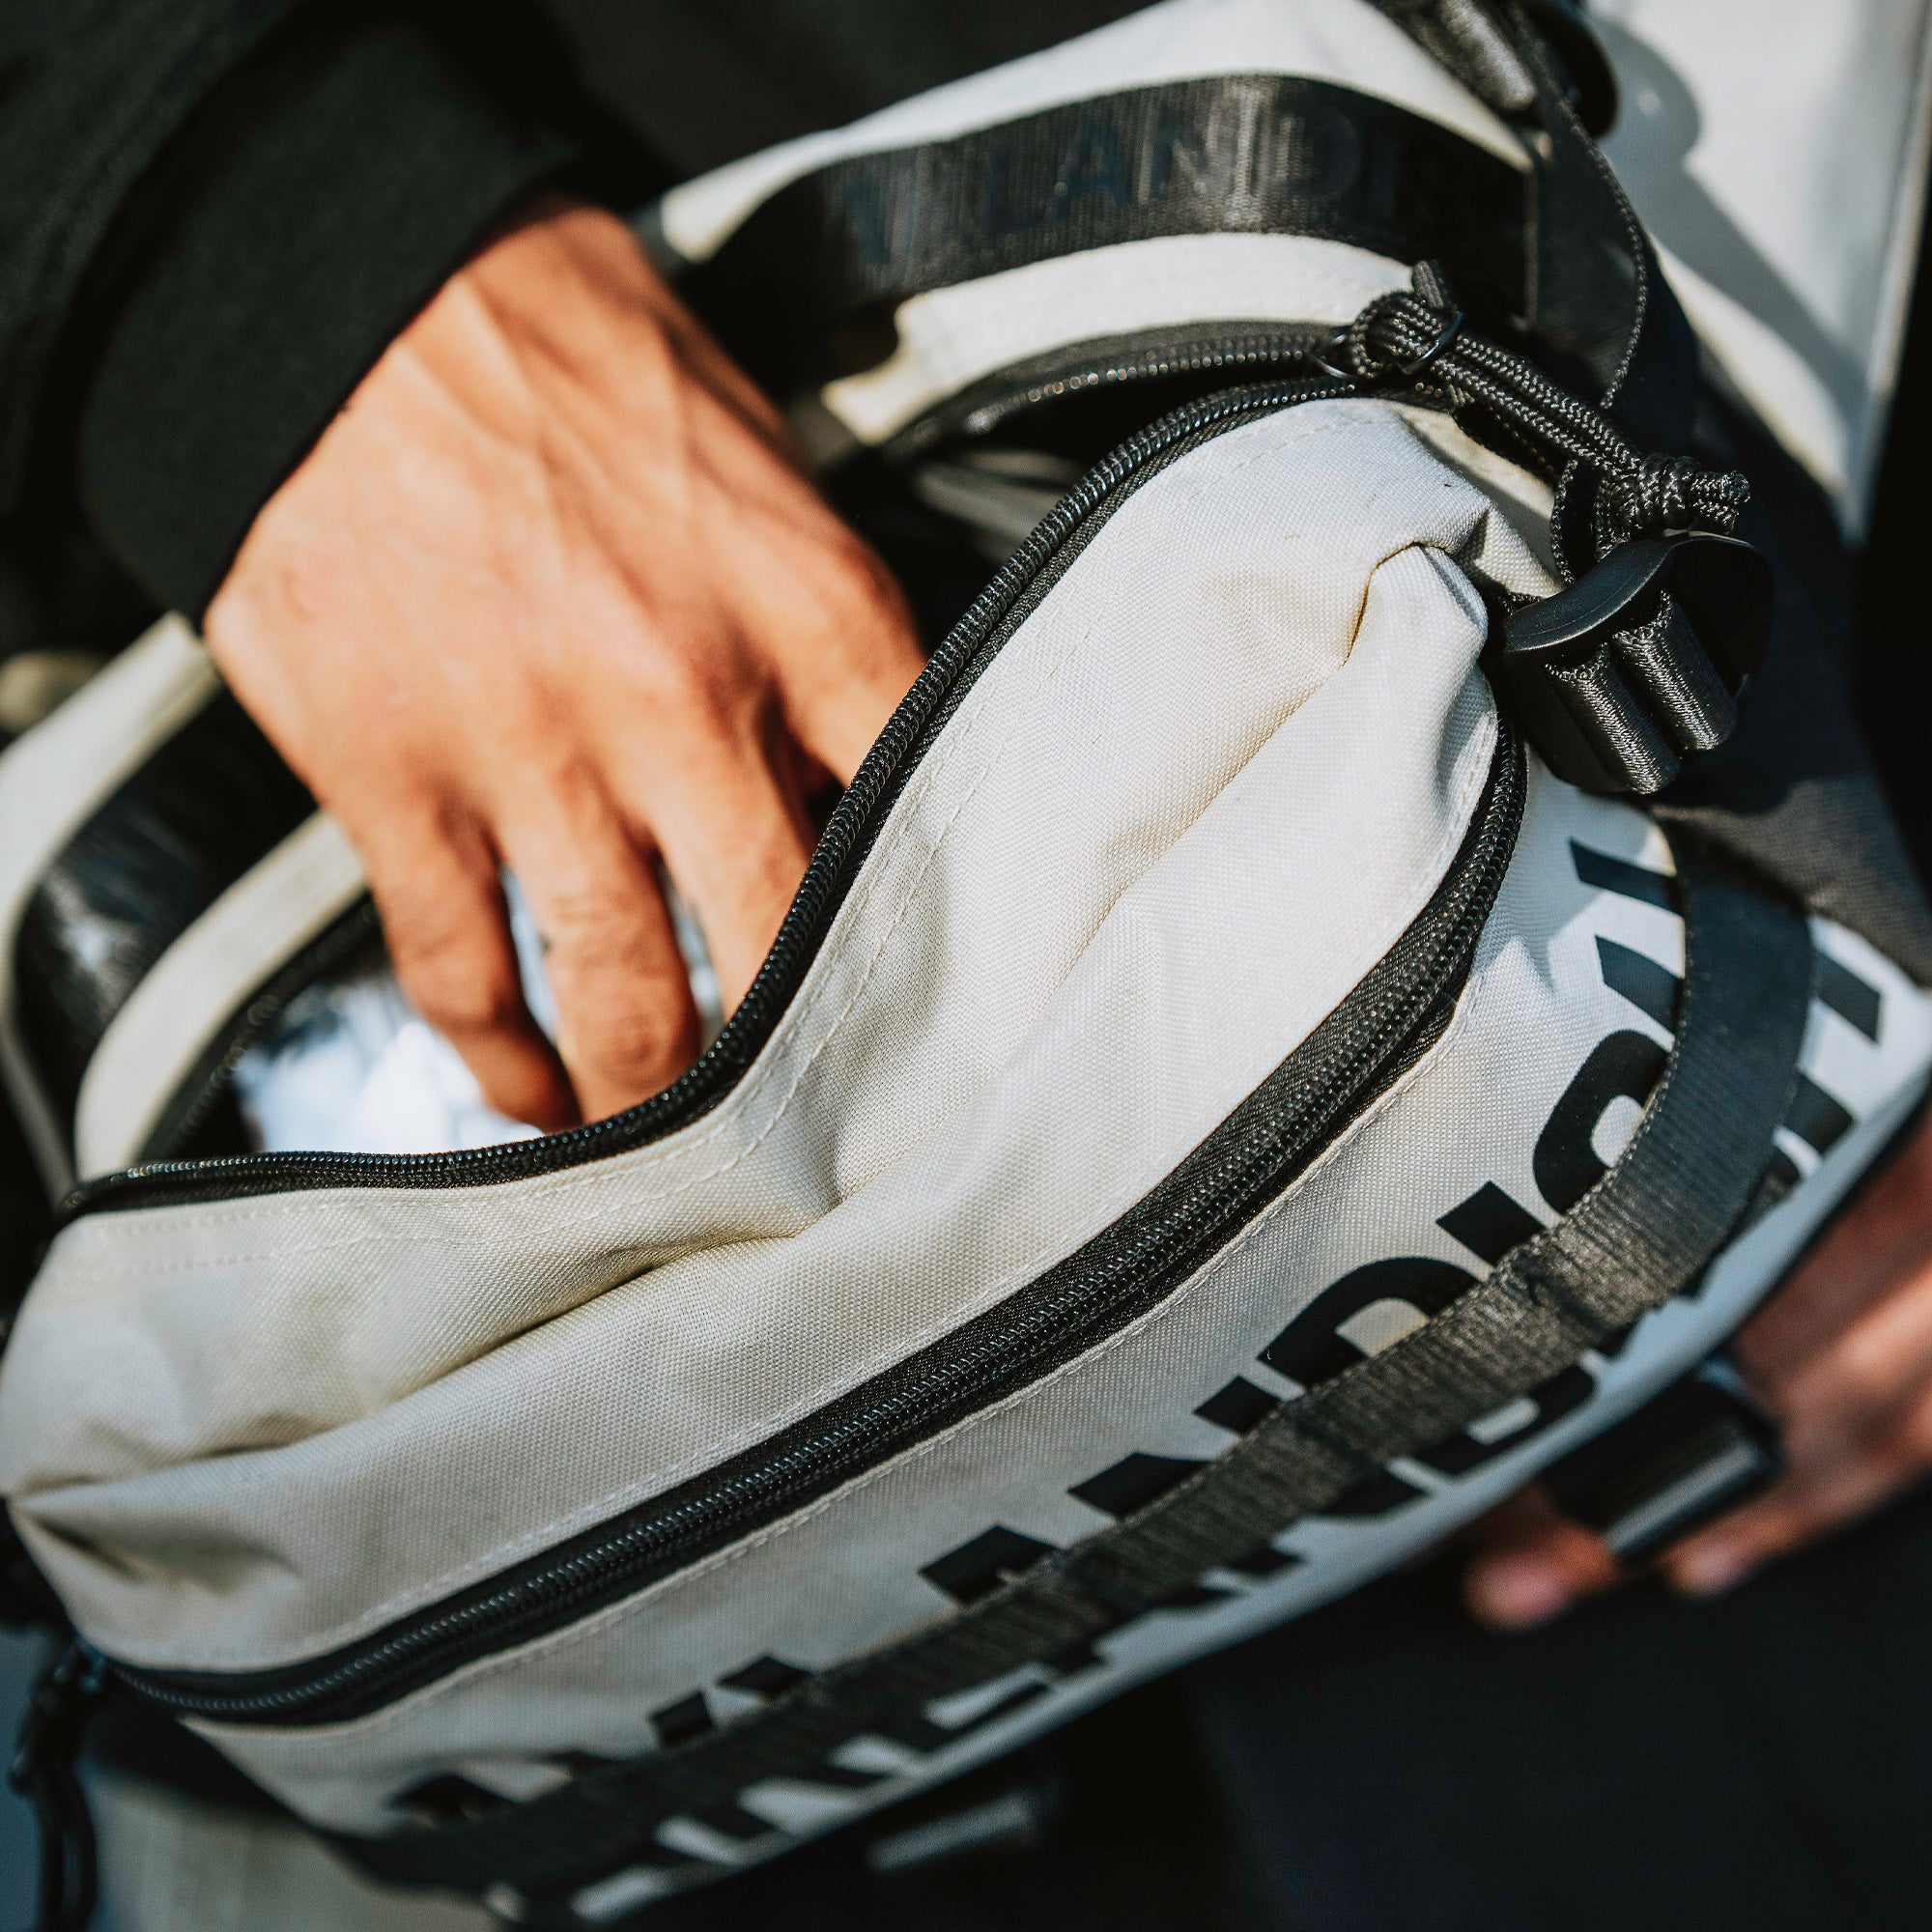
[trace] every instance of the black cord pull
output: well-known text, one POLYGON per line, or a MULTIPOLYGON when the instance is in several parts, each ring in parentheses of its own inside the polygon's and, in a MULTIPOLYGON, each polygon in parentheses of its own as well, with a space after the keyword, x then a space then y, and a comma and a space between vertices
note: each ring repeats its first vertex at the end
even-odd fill
POLYGON ((1637 452, 1605 412, 1566 391, 1527 360, 1469 331, 1441 268, 1426 262, 1414 270, 1411 290, 1378 297, 1310 359, 1328 374, 1359 385, 1425 384, 1459 409, 1477 405, 1549 455, 1553 467, 1576 465, 1595 475, 1598 562, 1553 597, 1498 612, 1484 664, 1499 699, 1558 777, 1593 792, 1651 795, 1675 780, 1687 759, 1716 748, 1729 736, 1769 638, 1772 576, 1762 554, 1730 534, 1749 494, 1743 474, 1707 468, 1683 455, 1637 452))
POLYGON ((104 1685, 105 1662, 85 1643, 75 1639, 50 1664, 36 1684, 20 1727, 8 1782, 33 1804, 39 1826, 41 1857, 37 1913, 32 1932, 85 1932, 94 1915, 98 1890, 97 1850, 92 1821, 75 1768, 84 1727, 104 1685))

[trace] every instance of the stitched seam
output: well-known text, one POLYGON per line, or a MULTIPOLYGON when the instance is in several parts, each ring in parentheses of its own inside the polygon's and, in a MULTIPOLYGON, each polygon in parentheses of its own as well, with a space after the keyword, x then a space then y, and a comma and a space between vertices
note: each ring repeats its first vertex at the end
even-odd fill
MULTIPOLYGON (((1210 478, 1197 479, 1184 497, 1192 503, 1257 463, 1323 438, 1356 429, 1365 420, 1381 420, 1389 414, 1388 405, 1344 402, 1340 420, 1296 423, 1293 409, 1262 421, 1283 423, 1284 433, 1256 450, 1221 468, 1210 478)), ((961 811, 995 770, 1018 730, 1047 688, 1061 674, 1072 654, 1093 639, 1092 625, 1065 645, 1060 657, 1043 672, 1005 736, 945 823, 893 920, 866 964, 864 985, 961 811)), ((116 1266, 115 1277, 142 1279, 280 1259, 288 1255, 340 1252, 372 1242, 450 1246, 451 1237, 385 1233, 334 1243, 305 1241, 289 1247, 225 1256, 213 1263, 164 1263, 133 1269, 116 1266)), ((856 992, 834 1019, 830 1028, 780 1102, 778 1110, 746 1148, 721 1166, 640 1200, 634 1195, 619 1207, 590 1214, 580 1225, 590 1226, 611 1214, 635 1212, 640 1206, 670 1199, 729 1170, 770 1135, 785 1112, 811 1062, 828 1046, 856 1003, 856 992)), ((720 1104, 719 1116, 702 1136, 668 1149, 664 1144, 635 1151, 666 1162, 709 1144, 735 1122, 769 1083, 748 1083, 720 1104)), ((255 1220, 279 1218, 286 1210, 286 1196, 271 1204, 238 1209, 232 1205, 185 1211, 194 1217, 175 1221, 174 1226, 191 1231, 206 1227, 232 1228, 255 1220)), ((994 697, 989 691, 974 708, 965 729, 915 791, 917 802, 895 810, 900 828, 964 752, 971 729, 994 697)), ((592 1162, 586 1171, 552 1179, 546 1185, 532 1187, 521 1197, 526 1204, 547 1205, 577 1188, 598 1185, 605 1177, 593 1171, 604 1163, 592 1162)), ((786 1015, 765 1052, 769 1052, 797 1034, 827 996, 826 981, 821 981, 786 1015)), ((876 878, 860 886, 849 903, 854 919, 870 904, 884 881, 876 878)), ((1439 548, 1410 539, 1369 565, 1369 577, 1406 550, 1439 548)), ((1464 488, 1474 489, 1433 450, 1424 450, 1428 459, 1464 488)), ((630 1156, 619 1154, 607 1157, 613 1162, 630 1156)), ((181 1208, 156 1210, 180 1215, 181 1208)), ((535 1251, 552 1252, 547 1242, 535 1251)))
MULTIPOLYGON (((1001 742, 942 824, 884 932, 873 947, 859 980, 819 1041, 800 1065, 772 1116, 738 1152, 718 1166, 643 1197, 634 1196, 583 1216, 576 1225, 584 1227, 673 1198, 730 1171, 766 1140, 779 1124, 817 1058, 826 1050, 856 1005, 892 938, 906 916, 956 821, 999 765, 1001 757, 1047 688, 1094 634, 1092 625, 1067 640, 1059 658, 1045 668, 1001 742)), ((191 1260, 112 1269, 116 1279, 145 1279, 280 1259, 290 1255, 342 1252, 365 1245, 465 1246, 466 1238, 385 1231, 331 1242, 303 1241, 276 1249, 231 1254, 207 1262, 191 1260)), ((713 1122, 703 1135, 668 1151, 661 1147, 635 1151, 661 1158, 690 1152, 717 1139, 776 1082, 771 1079, 740 1090, 720 1107, 729 1117, 713 1122)), ((239 1210, 220 1208, 193 1210, 194 1219, 174 1223, 188 1230, 280 1218, 287 1210, 285 1197, 239 1210)), ((577 1190, 606 1184, 610 1174, 587 1171, 553 1179, 522 1195, 522 1202, 542 1206, 577 1190)), ((829 995, 823 980, 788 1015, 767 1051, 799 1031, 829 995)), ((916 812, 967 741, 962 734, 904 811, 916 812)), ((882 883, 875 877, 847 900, 853 921, 868 909, 882 883)), ((531 1236, 525 1251, 539 1255, 554 1254, 554 1240, 531 1236)), ((994 697, 989 692, 965 722, 966 734, 994 697)))
MULTIPOLYGON (((908 886, 889 926, 875 946, 859 981, 823 1038, 798 1071, 770 1122, 755 1140, 714 1173, 724 1172, 750 1154, 776 1126, 819 1053, 823 1052, 857 1003, 894 933, 918 895, 920 888, 962 811, 992 772, 998 768, 1020 725, 1068 664, 1089 644, 1094 633, 1091 624, 1068 639, 1058 656, 1042 673, 1002 741, 992 752, 982 769, 939 830, 917 874, 908 886)), ((160 1278, 173 1273, 205 1271, 212 1268, 237 1266, 255 1260, 271 1260, 283 1253, 343 1252, 376 1242, 390 1245, 394 1237, 383 1236, 359 1236, 348 1241, 326 1244, 307 1243, 263 1255, 225 1257, 214 1263, 188 1262, 157 1264, 138 1271, 141 1278, 160 1278)), ((841 1370, 838 1381, 821 1384, 816 1392, 801 1399, 800 1412, 822 1401, 830 1388, 848 1387, 882 1360, 901 1358, 935 1334, 956 1326, 963 1313, 955 1310, 937 1320, 909 1345, 903 1337, 861 1365, 856 1378, 850 1365, 841 1370)), ((732 1436, 716 1441, 670 1468, 653 1473, 653 1485, 659 1487, 696 1465, 708 1464, 748 1442, 760 1439, 784 1423, 764 1418, 732 1436)), ((1436 851, 1425 868, 1431 892, 1444 863, 1444 851, 1450 838, 1461 838, 1463 828, 1460 821, 1466 819, 1470 795, 1487 778, 1487 767, 1479 758, 1464 780, 1455 813, 1457 822, 1438 843, 1436 851)), ((1280 438, 1270 443, 1267 448, 1219 473, 1230 474, 1267 454, 1275 453, 1296 441, 1306 442, 1352 424, 1320 425, 1296 438, 1280 438)), ((1016 1271, 1031 1269, 1059 1243, 1058 1239, 1040 1245, 1032 1257, 1012 1263, 994 1279, 991 1293, 1009 1286, 1016 1271)), ((453 1247, 469 1245, 461 1238, 443 1236, 411 1237, 415 1244, 453 1247)), ((624 1490, 611 1492, 591 1504, 580 1506, 579 1515, 592 1515, 607 1508, 624 1490)), ((638 1202, 626 1201, 604 1209, 591 1220, 637 1212, 638 1202)), ((933 774, 930 783, 921 791, 921 803, 964 743, 963 736, 933 774)), ((419 1600, 425 1585, 413 1584, 406 1597, 391 1596, 375 1615, 399 1601, 419 1600)), ((654 1199, 669 1199, 712 1177, 699 1177, 680 1184, 654 1199)), ((1413 548, 1421 551, 1428 557, 1436 547, 1412 543, 1383 558, 1374 569, 1413 548)), ((478 1568, 479 1558, 468 1563, 428 1587, 439 1588, 450 1578, 478 1568)), ((479 1562, 484 1565, 501 1562, 506 1551, 516 1546, 504 1544, 479 1562)), ((1121 1186, 1110 1196, 1105 1212, 1110 1220, 1118 1209, 1117 1204, 1127 1189, 1121 1186)), ((592 1288, 571 1307, 582 1306, 601 1291, 592 1288)), ((547 1525, 544 1539, 554 1539, 561 1525, 547 1525)), ((972 714, 975 723, 991 697, 983 699, 972 714)), ((278 1210, 265 1208, 253 1211, 260 1217, 278 1210)), ((486 1350, 505 1346, 501 1341, 486 1345, 486 1350)), ((1454 470, 1434 459, 1454 478, 1454 470)), ((1489 736, 1493 736, 1493 719, 1492 714, 1489 736)), ((714 1137, 723 1127, 716 1127, 706 1139, 714 1137)), ((1350 652, 1357 635, 1350 634, 1350 652)), ((547 1198, 544 1194, 533 1194, 535 1200, 547 1198)), ((576 1184, 582 1184, 582 1179, 572 1178, 576 1184)), ((364 1612, 359 1624, 372 1613, 364 1612)), ((557 1316, 571 1311, 558 1309, 557 1316)))
MULTIPOLYGON (((1057 1254, 1074 1252, 1146 1191, 1138 1180, 1122 1180, 1086 1219, 1085 1228, 1069 1241, 1060 1235, 1037 1243, 1028 1254, 1009 1262, 973 1304, 936 1317, 913 1338, 897 1337, 856 1365, 846 1365, 776 1416, 765 1416, 685 1455, 680 1461, 654 1470, 646 1485, 631 1484, 612 1489, 523 1537, 501 1543, 433 1578, 391 1593, 378 1605, 305 1639, 310 1648, 353 1641, 402 1609, 419 1606, 454 1587, 465 1587, 574 1533, 575 1522, 589 1526, 615 1507, 630 1507, 674 1486, 681 1477, 711 1467, 810 1414, 828 1399, 847 1392, 882 1368, 903 1359, 968 1321, 1057 1254)), ((1496 714, 1491 709, 1472 743, 1473 751, 1441 837, 1418 871, 1416 886, 1389 923, 1396 934, 1407 929, 1438 886, 1463 838, 1493 760, 1496 714)), ((1280 1197, 1284 1201, 1355 1136, 1352 1127, 1280 1197)), ((1360 1119, 1363 1125, 1408 1084, 1405 1079, 1360 1119)), ((1461 1023, 1461 1003, 1444 1040, 1461 1023)), ((1416 1068, 1435 1064, 1434 1048, 1416 1068)))
MULTIPOLYGON (((859 982, 806 1061, 800 1065, 772 1116, 737 1153, 718 1166, 640 1198, 637 1195, 582 1216, 573 1227, 588 1229, 602 1221, 636 1214, 640 1208, 671 1200, 730 1171, 758 1148, 779 1125, 813 1064, 832 1042, 855 1006, 961 812, 996 769, 1023 723, 1073 656, 1093 639, 1092 625, 1066 642, 1060 656, 1044 671, 987 762, 945 821, 886 930, 875 945, 859 982)), ((469 1245, 463 1237, 386 1231, 327 1242, 309 1240, 269 1250, 227 1255, 209 1261, 190 1259, 130 1266, 114 1265, 115 1279, 162 1279, 173 1274, 213 1271, 288 1257, 349 1252, 373 1243, 384 1246, 457 1247, 469 1245)), ((279 1219, 287 1210, 284 1197, 272 1203, 236 1211, 232 1207, 193 1210, 194 1219, 174 1224, 191 1231, 209 1226, 228 1230, 254 1220, 279 1219)), ((1359 416, 1350 421, 1317 425, 1238 460, 1212 479, 1214 485, 1281 450, 1357 427, 1359 416)), ((756 1096, 748 1087, 724 1103, 730 1115, 714 1122, 704 1135, 674 1150, 640 1150, 668 1162, 672 1153, 683 1155, 710 1143, 731 1126, 756 1096)), ((604 1184, 609 1175, 588 1171, 558 1178, 521 1196, 525 1204, 539 1207, 551 1204, 576 1190, 604 1184)), ((783 1023, 773 1043, 800 1031, 828 992, 823 980, 783 1023)), ((1368 568, 1370 577, 1409 550, 1433 551, 1438 547, 1411 541, 1387 554, 1368 568)), ((966 742, 963 734, 919 794, 920 805, 966 742)), ((852 902, 855 917, 870 905, 882 880, 866 885, 852 902)), ((554 1252, 553 1243, 532 1238, 526 1252, 547 1255, 554 1252)), ((976 723, 993 697, 989 693, 973 711, 971 723, 976 723)), ((1464 487, 1468 484, 1430 451, 1430 458, 1464 487)), ((1190 501, 1208 493, 1205 483, 1191 492, 1190 501)))
POLYGON ((1436 1067, 1464 1026, 1465 1008, 1461 1001, 1437 1043, 1366 1111, 1267 1207, 1163 1300, 1087 1351, 1059 1366, 1038 1380, 952 1424, 792 1514, 557 1632, 541 1636, 513 1651, 479 1659, 393 1705, 336 1726, 303 1731, 303 1736, 371 1739, 450 1697, 540 1660, 565 1655, 631 1618, 655 1610, 668 1595, 705 1578, 798 1530, 883 1482, 905 1473, 970 1432, 1034 1401, 1071 1377, 1101 1365, 1135 1338, 1174 1319, 1214 1273, 1355 1144, 1356 1138, 1436 1067))

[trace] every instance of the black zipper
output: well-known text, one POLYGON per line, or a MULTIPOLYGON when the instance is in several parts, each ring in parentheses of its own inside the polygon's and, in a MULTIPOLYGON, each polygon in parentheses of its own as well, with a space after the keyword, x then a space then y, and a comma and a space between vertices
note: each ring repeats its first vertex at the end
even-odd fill
POLYGON ((684 1127, 724 1099, 762 1048, 789 1004, 892 807, 932 738, 1011 632, 1131 489, 1208 437, 1296 403, 1358 393, 1350 384, 1329 379, 1289 379, 1217 393, 1178 409, 1122 443, 1071 489, 999 571, 946 638, 887 725, 835 810, 764 965, 737 1011, 699 1060, 668 1089, 621 1114, 554 1135, 495 1147, 428 1154, 272 1153, 147 1163, 82 1183, 61 1204, 61 1225, 86 1213, 344 1186, 447 1187, 514 1181, 630 1151, 684 1127))
POLYGON ((1505 731, 1483 798, 1457 860, 1422 915, 1312 1036, 1143 1202, 1056 1267, 961 1329, 762 1446, 583 1535, 330 1655, 276 1670, 200 1674, 113 1666, 132 1688, 181 1713, 232 1723, 318 1724, 344 1721, 394 1701, 469 1662, 563 1628, 790 1514, 905 1448, 1031 1384, 1165 1298, 1248 1224, 1435 1039, 1452 1010, 1509 862, 1525 794, 1522 753, 1505 731))
POLYGON ((1212 322, 1151 329, 1061 345, 1014 364, 945 400, 895 434, 881 448, 888 461, 903 463, 956 438, 982 439, 1004 427, 1014 416, 1104 388, 1199 376, 1234 377, 1276 365, 1309 363, 1333 330, 1314 324, 1244 325, 1212 322))
MULTIPOLYGON (((330 1654, 270 1670, 210 1673, 107 1666, 134 1690, 181 1714, 235 1724, 314 1725, 345 1721, 389 1704, 469 1663, 568 1626, 787 1516, 918 1441, 1037 1380, 1164 1299, 1259 1213, 1434 1040, 1454 1006, 1513 850, 1525 792, 1521 750, 1506 729, 1463 846, 1424 912, 1327 1019, 1206 1141, 1142 1201, 1068 1259, 952 1334, 757 1448, 577 1537, 330 1654)), ((712 1104, 753 1056, 796 984, 893 800, 972 682, 1130 488, 1205 439, 1296 402, 1348 392, 1340 384, 1287 383, 1223 393, 1179 410, 1122 447, 1069 494, 1001 572, 936 654, 836 814, 758 983, 732 1024, 678 1088, 616 1120, 511 1149, 429 1156, 281 1155, 158 1165, 90 1184, 71 1211, 323 1185, 449 1183, 506 1179, 639 1146, 712 1104)))

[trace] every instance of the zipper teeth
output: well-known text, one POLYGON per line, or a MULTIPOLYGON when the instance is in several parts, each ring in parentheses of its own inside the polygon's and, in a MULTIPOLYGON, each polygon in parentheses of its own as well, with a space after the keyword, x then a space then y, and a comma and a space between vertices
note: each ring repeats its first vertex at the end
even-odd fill
POLYGON ((1182 407, 1124 441, 1069 491, 981 590, 943 642, 881 734, 829 825, 764 964, 735 1016, 697 1062, 666 1092, 621 1115, 534 1141, 428 1154, 262 1153, 203 1161, 156 1161, 83 1183, 61 1205, 61 1224, 91 1211, 321 1185, 433 1185, 525 1178, 629 1151, 682 1126, 727 1091, 732 1076, 750 1065, 781 1011, 792 982, 842 896, 850 867, 867 851, 883 803, 889 810, 903 764, 952 687, 1028 584, 1101 502, 1139 469, 1193 436, 1243 415, 1353 391, 1344 383, 1286 379, 1222 392, 1182 407))
MULTIPOLYGON (((667 1102, 738 1048, 733 1034, 789 972, 789 953, 808 943, 842 868, 866 849, 865 826, 948 694, 1034 579, 1088 517, 1135 471, 1189 438, 1241 416, 1349 390, 1342 384, 1290 381, 1224 392, 1184 406, 1128 439, 1076 484, 995 574, 952 629, 887 725, 833 818, 766 962, 736 1017, 691 1071, 663 1097, 667 1102)), ((117 1674, 151 1699, 180 1711, 233 1718, 270 1716, 323 1703, 339 1690, 435 1648, 538 1595, 534 1583, 526 1583, 436 1616, 298 1686, 239 1695, 185 1690, 167 1673, 116 1664, 117 1674)), ((425 1156, 337 1155, 248 1156, 213 1163, 158 1163, 77 1191, 69 1209, 84 1212, 93 1191, 118 1182, 121 1201, 156 1197, 185 1178, 241 1184, 293 1169, 341 1179, 426 1179, 426 1169, 472 1171, 491 1157, 489 1150, 425 1156)), ((617 1535, 611 1544, 559 1561, 545 1598, 563 1596, 581 1576, 586 1582, 607 1574, 615 1555, 642 1548, 663 1549, 715 1522, 729 1497, 772 1487, 772 1472, 800 1457, 822 1463, 838 1441, 879 1431, 875 1419, 854 1416, 812 1444, 655 1519, 617 1535)), ((607 1122, 551 1138, 549 1148, 568 1150, 614 1123, 607 1122)))
MULTIPOLYGON (((956 413, 958 422, 967 434, 978 436, 989 433, 1017 412, 1072 394, 1121 384, 1300 359, 1319 339, 1322 331, 1286 328, 1276 333, 1261 330, 1229 333, 1179 350, 1151 349, 1138 355, 1126 353, 1102 365, 1077 364, 1062 375, 1045 375, 973 404, 956 413)), ((906 439, 929 440, 952 420, 950 412, 900 433, 906 439)))
MULTIPOLYGON (((298 1682, 252 1691, 212 1690, 201 1673, 155 1672, 117 1663, 115 1673, 147 1697, 172 1709, 213 1719, 325 1721, 394 1700, 469 1661, 474 1634, 504 1625, 497 1650, 568 1623, 576 1604, 675 1560, 683 1546, 718 1547, 785 1511, 865 1466, 868 1445, 888 1455, 910 1427, 930 1430, 970 1409, 983 1390, 1025 1385, 1029 1365, 1051 1356, 1074 1324, 1099 1322, 1147 1271, 1216 1242, 1317 1130, 1416 1032, 1457 963, 1468 956, 1507 863, 1522 783, 1518 753, 1503 744, 1472 854, 1437 905, 1412 969, 1357 1022, 1363 1028, 1280 1123, 1207 1191, 1185 1192, 1090 1277, 1079 1273, 1024 1312, 1017 1328, 999 1328, 852 1415, 830 1420, 811 1437, 490 1594, 428 1616, 298 1682)), ((977 598, 887 728, 828 832, 759 980, 768 1000, 816 929, 842 869, 866 851, 870 822, 908 757, 944 713, 944 700, 1026 589, 1075 530, 1126 478, 1192 437, 1294 401, 1349 392, 1343 385, 1289 382, 1226 392, 1181 408, 1122 444, 1068 493, 977 598)), ((474 1170, 489 1151, 438 1156, 260 1156, 223 1163, 172 1163, 127 1179, 160 1183, 185 1173, 240 1180, 271 1165, 350 1178, 420 1176, 429 1165, 474 1170)), ((551 1148, 599 1146, 611 1137, 595 1126, 554 1138, 551 1148)), ((722 1063, 729 1029, 693 1073, 722 1063)))
MULTIPOLYGON (((1311 1124, 1318 1128, 1415 1033, 1480 932, 1507 864, 1522 787, 1514 747, 1504 744, 1476 859, 1457 882, 1407 984, 1385 994, 1365 1034, 1296 1105, 1293 1114, 1203 1201, 1182 1201, 1136 1239, 1097 1284, 1075 1280, 1027 1314, 1023 1333, 996 1335, 860 1413, 747 1472, 501 1592, 430 1618, 298 1685, 239 1694, 185 1688, 165 1675, 119 1665, 116 1672, 148 1697, 177 1710, 230 1720, 289 1716, 318 1709, 366 1685, 356 1710, 392 1700, 471 1660, 463 1656, 439 1670, 437 1655, 469 1633, 509 1615, 553 1629, 567 1621, 573 1599, 654 1559, 673 1558, 680 1544, 730 1532, 732 1517, 751 1511, 762 1522, 807 1499, 790 1494, 827 1469, 833 1484, 857 1471, 839 1466, 871 1442, 890 1454, 909 1418, 936 1427, 970 1407, 988 1381, 1009 1381, 1062 1340, 1072 1319, 1103 1315, 1123 1287, 1134 1284, 1145 1249, 1185 1257, 1224 1238, 1230 1221, 1257 1208, 1311 1124)), ((541 1633, 522 1628, 505 1634, 500 1649, 541 1633)))

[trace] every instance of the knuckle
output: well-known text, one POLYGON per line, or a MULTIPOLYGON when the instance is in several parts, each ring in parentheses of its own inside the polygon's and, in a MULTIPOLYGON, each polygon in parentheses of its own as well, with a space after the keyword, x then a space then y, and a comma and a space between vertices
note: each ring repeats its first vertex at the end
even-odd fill
POLYGON ((838 601, 851 618, 872 629, 899 622, 905 608, 903 593, 881 560, 868 547, 855 539, 841 546, 835 559, 834 582, 838 601))
POLYGON ((484 935, 438 913, 384 912, 384 932, 397 977, 423 1018, 451 1036, 478 1034, 516 1027, 522 1015, 522 990, 500 951, 484 935))
POLYGON ((1866 1338, 1856 1334, 1843 1338, 1834 1354, 1832 1396, 1833 1406, 1853 1414, 1880 1414, 1896 1400, 1897 1368, 1887 1350, 1870 1346, 1866 1338))
POLYGON ((632 910, 605 900, 577 906, 552 928, 554 980, 556 987, 566 1060, 615 1084, 641 1089, 655 1086, 696 1054, 696 1022, 682 963, 632 910))
POLYGON ((615 882, 561 882, 552 878, 541 916, 544 938, 554 960, 554 970, 579 975, 620 977, 636 965, 640 952, 652 943, 635 904, 629 902, 615 882))
POLYGON ((593 1001, 574 1013, 566 1028, 567 1060, 593 1071, 607 1082, 642 1093, 660 1085, 695 1057, 697 1043, 696 1024, 688 1002, 670 997, 670 989, 659 986, 655 998, 593 1001))
POLYGON ((690 740, 735 739, 742 735, 745 720, 756 708, 757 681, 747 674, 747 667, 722 639, 693 636, 653 647, 644 693, 646 716, 661 733, 668 725, 673 735, 690 740))
POLYGON ((448 954, 426 969, 419 962, 413 971, 398 973, 422 1016, 440 1031, 454 1037, 522 1029, 523 1006, 521 990, 504 976, 448 954))
POLYGON ((696 640, 683 635, 653 638, 644 651, 650 698, 657 704, 684 716, 707 713, 721 700, 723 681, 712 668, 713 653, 694 647, 696 640))

